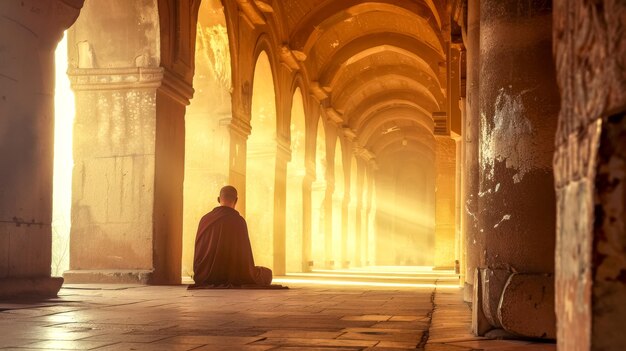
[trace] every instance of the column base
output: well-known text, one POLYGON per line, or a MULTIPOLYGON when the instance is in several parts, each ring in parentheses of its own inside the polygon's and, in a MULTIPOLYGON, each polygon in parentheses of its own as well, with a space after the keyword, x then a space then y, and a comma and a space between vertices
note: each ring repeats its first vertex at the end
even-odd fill
POLYGON ((511 273, 501 270, 477 269, 475 280, 472 313, 472 329, 475 335, 481 336, 493 329, 500 329, 514 336, 539 339, 556 339, 556 316, 554 310, 554 277, 550 274, 537 274, 511 273))
POLYGON ((9 278, 0 278, 0 299, 21 298, 29 297, 42 298, 49 298, 56 297, 64 281, 62 277, 38 277, 30 278, 13 277, 9 278))
POLYGON ((153 280, 153 270, 69 270, 64 273, 65 283, 68 284, 140 284, 144 285, 151 284, 153 280))

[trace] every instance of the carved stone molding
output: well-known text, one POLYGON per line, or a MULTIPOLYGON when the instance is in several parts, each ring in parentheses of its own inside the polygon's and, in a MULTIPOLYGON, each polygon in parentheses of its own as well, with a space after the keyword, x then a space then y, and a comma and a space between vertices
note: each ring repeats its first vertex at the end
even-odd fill
POLYGON ((73 68, 68 69, 68 74, 71 84, 72 90, 77 91, 116 90, 150 88, 155 89, 161 86, 164 77, 163 68, 158 67, 156 68, 73 68))

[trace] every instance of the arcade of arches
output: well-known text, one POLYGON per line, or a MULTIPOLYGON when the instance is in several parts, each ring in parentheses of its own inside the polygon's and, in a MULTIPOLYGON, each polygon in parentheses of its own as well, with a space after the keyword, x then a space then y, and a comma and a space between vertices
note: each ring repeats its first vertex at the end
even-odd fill
POLYGON ((556 339, 560 350, 618 350, 626 348, 626 334, 620 331, 626 315, 626 187, 626 32, 626 5, 621 1, 399 0, 5 0, 0 7, 0 297, 56 294, 64 283, 103 283, 179 284, 191 276, 196 225, 201 215, 211 210, 220 187, 230 183, 240 190, 239 210, 247 219, 256 263, 272 268, 275 275, 376 266, 425 266, 457 272, 465 301, 472 305, 472 331, 481 336, 496 328, 521 337, 556 339), (52 222, 53 209, 65 207, 64 223, 52 222), (70 141, 63 151, 58 143, 70 141))

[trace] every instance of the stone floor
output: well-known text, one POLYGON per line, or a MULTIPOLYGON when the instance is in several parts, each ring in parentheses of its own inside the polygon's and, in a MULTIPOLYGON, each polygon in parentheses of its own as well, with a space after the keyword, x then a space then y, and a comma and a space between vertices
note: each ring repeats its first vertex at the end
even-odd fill
POLYGON ((462 301, 459 289, 444 285, 436 287, 371 286, 366 284, 336 285, 329 283, 292 282, 289 290, 186 290, 185 286, 157 287, 153 286, 80 285, 64 286, 57 299, 42 302, 24 301, 0 302, 0 349, 23 350, 170 350, 395 350, 417 349, 437 351, 442 350, 501 350, 511 351, 534 350, 556 350, 554 344, 513 341, 483 340, 469 334, 470 311, 462 301))

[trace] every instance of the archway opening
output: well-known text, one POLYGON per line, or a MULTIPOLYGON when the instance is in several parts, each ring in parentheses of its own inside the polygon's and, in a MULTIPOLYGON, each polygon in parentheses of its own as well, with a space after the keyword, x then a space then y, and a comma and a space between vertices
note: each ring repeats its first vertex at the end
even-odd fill
POLYGON ((275 265, 274 244, 274 214, 275 172, 277 151, 276 134, 276 111, 275 94, 272 70, 268 56, 265 52, 261 52, 255 65, 251 110, 251 123, 252 131, 247 142, 245 211, 255 263, 273 269, 275 265))
POLYGON ((231 63, 227 30, 223 6, 219 0, 203 0, 199 9, 196 40, 194 87, 194 97, 186 110, 185 119, 185 167, 183 213, 183 233, 182 278, 184 282, 193 275, 193 260, 195 240, 198 223, 202 216, 218 205, 216 201, 220 188, 229 182, 229 160, 230 134, 228 126, 232 117, 231 88, 231 63))
POLYGON ((287 250, 286 255, 286 272, 301 272, 306 268, 303 264, 303 182, 306 174, 305 161, 305 115, 302 95, 301 91, 298 87, 293 96, 291 112, 290 134, 291 136, 291 160, 288 165, 287 169, 286 194, 286 246, 287 250))
POLYGON ((332 197, 332 259, 330 263, 330 267, 345 267, 348 265, 346 251, 347 253, 347 247, 346 234, 343 225, 345 186, 344 170, 341 139, 337 138, 334 155, 334 185, 332 197))
POLYGON ((312 220, 311 237, 311 258, 312 262, 308 265, 316 268, 325 268, 326 253, 325 250, 326 245, 325 222, 326 215, 325 210, 325 200, 327 184, 326 179, 327 156, 326 155, 326 137, 323 120, 319 117, 317 128, 316 141, 315 164, 316 168, 315 175, 316 177, 312 184, 311 197, 312 220))
POLYGON ((72 152, 73 126, 75 114, 75 99, 67 73, 68 65, 68 39, 66 30, 55 51, 55 89, 54 104, 55 108, 54 125, 54 158, 53 181, 53 207, 52 230, 52 255, 51 270, 52 276, 62 276, 64 271, 69 270, 69 253, 71 218, 72 192, 72 172, 74 164, 72 152))

